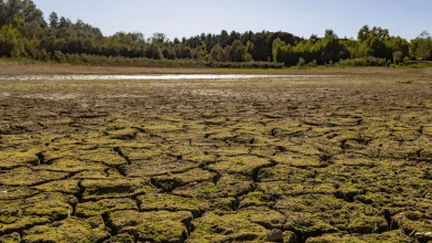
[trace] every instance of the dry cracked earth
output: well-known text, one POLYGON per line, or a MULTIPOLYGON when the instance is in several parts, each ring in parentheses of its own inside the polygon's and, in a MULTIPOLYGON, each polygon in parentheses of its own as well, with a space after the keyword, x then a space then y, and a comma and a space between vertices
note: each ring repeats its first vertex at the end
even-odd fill
POLYGON ((288 242, 292 243, 335 242, 432 242, 432 83, 429 76, 345 76, 290 79, 219 81, 136 81, 0 81, 0 242, 241 242, 288 242))

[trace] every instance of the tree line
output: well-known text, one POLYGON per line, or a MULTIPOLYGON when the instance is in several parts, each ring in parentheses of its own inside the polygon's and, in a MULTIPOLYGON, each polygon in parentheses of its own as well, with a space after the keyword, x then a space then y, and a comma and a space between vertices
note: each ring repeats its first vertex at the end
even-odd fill
POLYGON ((170 40, 162 33, 155 33, 149 38, 145 39, 144 34, 137 32, 126 33, 118 32, 111 36, 104 36, 100 29, 78 20, 74 23, 68 18, 60 17, 54 12, 49 15, 48 22, 43 18, 43 14, 31 0, 0 0, 0 56, 19 58, 23 57, 43 61, 72 62, 76 59, 85 60, 114 60, 118 62, 139 64, 141 60, 160 60, 176 62, 201 63, 207 66, 240 67, 285 67, 308 63, 315 65, 333 64, 345 60, 378 60, 365 65, 386 65, 390 63, 399 64, 413 59, 432 60, 432 38, 425 30, 417 38, 408 41, 398 36, 390 36, 388 29, 377 27, 370 28, 366 25, 359 30, 357 40, 345 38, 339 38, 331 29, 327 29, 323 38, 312 35, 308 39, 302 38, 286 32, 272 32, 264 31, 255 33, 248 31, 241 33, 233 31, 229 33, 223 29, 220 34, 203 34, 187 38, 170 40))

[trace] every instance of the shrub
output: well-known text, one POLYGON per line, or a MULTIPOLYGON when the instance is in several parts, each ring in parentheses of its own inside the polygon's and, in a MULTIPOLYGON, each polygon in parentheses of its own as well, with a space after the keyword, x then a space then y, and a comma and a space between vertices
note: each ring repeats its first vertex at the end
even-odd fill
POLYGON ((387 64, 387 60, 384 58, 379 58, 371 56, 368 56, 366 59, 366 66, 383 66, 387 64))
POLYGON ((55 51, 53 57, 54 60, 60 63, 61 63, 65 62, 65 58, 64 54, 60 51, 55 51))
POLYGON ((316 67, 317 65, 317 61, 315 58, 313 61, 308 63, 307 66, 312 67, 316 67))
POLYGON ((301 57, 300 56, 297 66, 299 69, 302 68, 305 64, 305 59, 304 59, 301 57))
POLYGON ((164 57, 171 60, 174 60, 176 57, 175 49, 173 48, 166 48, 162 50, 163 57, 164 57))
POLYGON ((356 67, 365 66, 382 66, 389 65, 389 62, 384 58, 378 58, 370 56, 366 58, 363 58, 349 59, 343 60, 341 59, 338 64, 341 66, 352 66, 356 67))
POLYGON ((398 65, 398 63, 399 65, 402 59, 402 52, 398 51, 394 52, 393 53, 393 63, 398 65))
POLYGON ((384 65, 389 66, 392 64, 390 60, 387 60, 386 64, 384 65))
POLYGON ((181 57, 179 58, 188 59, 192 58, 192 50, 188 47, 184 49, 181 52, 181 57))
POLYGON ((402 61, 404 65, 407 65, 410 60, 411 59, 407 56, 406 55, 403 59, 403 61, 402 61))
POLYGON ((219 44, 215 46, 211 49, 210 56, 212 59, 213 60, 217 62, 225 62, 229 60, 229 57, 227 52, 219 44))
POLYGON ((147 50, 146 53, 146 57, 151 59, 155 59, 158 60, 163 58, 163 56, 162 52, 158 46, 154 44, 151 44, 147 50))
POLYGON ((42 50, 38 52, 37 56, 37 60, 42 61, 50 61, 51 59, 51 54, 44 49, 42 49, 42 50))

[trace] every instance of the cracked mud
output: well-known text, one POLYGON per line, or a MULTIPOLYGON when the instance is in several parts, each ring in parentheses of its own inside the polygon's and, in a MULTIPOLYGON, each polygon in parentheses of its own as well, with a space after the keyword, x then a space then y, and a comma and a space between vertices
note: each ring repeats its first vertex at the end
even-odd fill
POLYGON ((251 79, 232 82, 181 80, 172 81, 120 80, 60 80, 0 81, 0 242, 237 242, 419 242, 432 242, 432 83, 429 76, 347 76, 330 78, 312 77, 297 79, 251 79))

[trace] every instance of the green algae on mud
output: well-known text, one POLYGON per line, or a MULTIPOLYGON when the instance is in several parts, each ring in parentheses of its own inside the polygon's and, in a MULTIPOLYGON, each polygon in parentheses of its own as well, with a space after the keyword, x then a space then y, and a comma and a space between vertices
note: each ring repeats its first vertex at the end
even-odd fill
POLYGON ((118 211, 109 214, 108 219, 109 224, 113 227, 113 229, 121 233, 128 233, 136 236, 135 240, 142 241, 151 240, 157 242, 180 242, 186 240, 188 233, 188 229, 190 230, 192 215, 190 212, 184 211, 172 212, 164 211, 150 212, 124 211, 118 211))
POLYGON ((133 81, 62 81, 48 83, 44 81, 16 82, 16 89, 25 90, 32 85, 41 89, 28 93, 14 92, 6 83, 0 82, 0 86, 6 93, 0 96, 0 242, 240 242, 424 242, 431 241, 432 221, 432 106, 430 77, 412 76, 350 76, 331 79, 309 78, 264 80, 212 81, 207 83, 181 80, 181 87, 167 81, 156 83, 133 81), (77 87, 75 95, 57 93, 63 84, 77 87), (87 92, 86 87, 99 87, 87 92))

